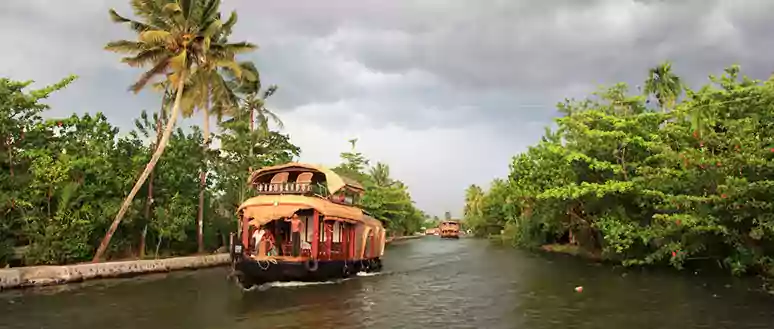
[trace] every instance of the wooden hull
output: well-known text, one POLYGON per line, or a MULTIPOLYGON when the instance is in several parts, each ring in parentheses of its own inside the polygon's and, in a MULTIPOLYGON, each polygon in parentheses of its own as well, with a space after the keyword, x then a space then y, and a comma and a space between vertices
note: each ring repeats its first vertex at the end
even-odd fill
POLYGON ((352 260, 321 260, 316 262, 312 260, 306 261, 260 261, 246 257, 239 257, 234 261, 232 266, 234 275, 241 286, 246 289, 255 286, 272 282, 321 282, 348 278, 359 272, 379 272, 382 267, 381 259, 377 258, 351 261, 352 260))

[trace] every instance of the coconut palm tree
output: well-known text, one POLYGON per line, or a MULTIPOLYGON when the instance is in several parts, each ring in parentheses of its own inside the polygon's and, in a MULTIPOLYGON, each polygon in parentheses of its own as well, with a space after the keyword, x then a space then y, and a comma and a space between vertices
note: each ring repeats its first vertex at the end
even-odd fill
POLYGON ((482 188, 477 185, 471 184, 466 190, 465 204, 463 212, 465 219, 473 222, 479 218, 481 213, 482 205, 485 194, 482 188))
MULTIPOLYGON (((240 105, 239 107, 222 107, 218 110, 219 118, 225 115, 231 116, 231 120, 242 120, 246 117, 249 117, 250 123, 249 122, 250 131, 256 131, 256 121, 258 122, 259 134, 260 138, 266 138, 269 134, 269 122, 272 121, 280 129, 284 128, 284 124, 277 114, 267 108, 265 104, 266 100, 276 92, 278 88, 276 85, 270 85, 267 89, 262 91, 262 86, 258 70, 252 62, 244 62, 239 64, 242 71, 242 77, 231 77, 228 84, 231 88, 226 89, 234 92, 234 97, 238 98, 240 105)), ((253 156, 253 148, 250 148, 250 152, 249 157, 253 156)), ((250 142, 254 145, 259 141, 253 140, 250 142)), ((251 167, 248 171, 252 171, 251 167)))
POLYGON ((219 0, 131 0, 131 4, 138 19, 134 20, 120 15, 113 8, 108 13, 114 22, 126 24, 138 35, 138 41, 120 40, 111 42, 106 45, 106 50, 127 54, 121 61, 133 67, 149 67, 129 89, 136 93, 140 92, 154 77, 163 76, 171 89, 175 94, 174 103, 163 134, 148 164, 124 201, 95 254, 92 261, 98 262, 104 254, 114 233, 132 202, 134 197, 147 179, 164 151, 174 128, 177 118, 180 114, 181 102, 187 80, 198 67, 207 63, 206 53, 212 48, 216 48, 220 46, 212 43, 212 38, 219 30, 222 25, 219 18, 219 0))
POLYGON ((394 181, 390 177, 390 169, 388 165, 381 162, 377 162, 375 166, 371 167, 369 173, 375 185, 382 187, 387 187, 393 185, 394 181))
MULTIPOLYGON (((232 12, 228 20, 214 32, 209 50, 204 53, 206 62, 198 66, 197 70, 191 74, 183 99, 182 112, 184 117, 191 117, 198 109, 203 115, 203 132, 204 138, 202 148, 205 153, 210 145, 210 134, 209 121, 213 108, 219 123, 227 109, 239 107, 238 99, 227 80, 226 76, 232 76, 242 80, 243 71, 240 64, 234 59, 237 54, 253 51, 257 46, 247 43, 229 43, 227 39, 237 21, 237 12, 232 12)), ((200 185, 199 202, 197 216, 197 231, 198 253, 204 252, 203 233, 204 211, 207 170, 205 163, 200 172, 200 185)), ((245 72, 245 80, 254 80, 258 78, 250 72, 245 72)))
POLYGON ((645 87, 643 91, 646 94, 653 94, 656 98, 663 112, 669 110, 673 110, 677 99, 683 93, 683 84, 681 79, 672 72, 671 62, 667 61, 649 70, 648 77, 645 82, 645 87))
POLYGON ((242 71, 247 78, 232 80, 235 86, 234 91, 241 96, 241 110, 250 114, 250 128, 252 132, 256 130, 255 124, 257 120, 259 131, 264 134, 268 134, 269 130, 268 126, 270 121, 277 125, 280 129, 284 128, 284 124, 277 114, 267 108, 265 102, 270 97, 277 91, 278 87, 274 84, 263 90, 258 70, 252 62, 241 63, 242 71))

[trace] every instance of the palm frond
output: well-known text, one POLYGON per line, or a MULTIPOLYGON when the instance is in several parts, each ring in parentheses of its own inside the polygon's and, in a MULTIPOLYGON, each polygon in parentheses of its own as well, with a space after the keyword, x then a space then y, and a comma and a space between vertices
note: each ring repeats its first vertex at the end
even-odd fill
POLYGON ((181 12, 184 18, 187 19, 191 19, 195 6, 192 2, 192 0, 180 0, 179 2, 180 4, 181 12))
POLYGON ((162 13, 168 17, 172 18, 173 22, 180 26, 185 26, 186 20, 181 7, 177 2, 173 2, 165 5, 162 10, 162 13))
POLYGON ((149 81, 154 77, 158 75, 162 74, 166 71, 170 64, 170 59, 168 58, 159 61, 149 70, 144 73, 143 74, 138 81, 133 84, 129 89, 135 93, 137 93, 146 86, 149 81))
POLYGON ((170 63, 169 64, 172 69, 173 70, 177 72, 184 70, 187 66, 188 61, 187 60, 187 50, 183 49, 180 53, 170 59, 170 63))
POLYGON ((132 57, 126 57, 122 59, 122 62, 127 64, 132 67, 141 67, 155 64, 160 60, 169 57, 169 52, 162 48, 156 48, 152 49, 144 50, 132 57))
POLYGON ((202 6, 202 18, 211 18, 215 17, 220 15, 219 14, 218 10, 220 7, 221 1, 219 0, 210 0, 202 6))
POLYGON ((271 96, 277 91, 278 87, 277 85, 270 85, 269 87, 264 93, 262 98, 265 100, 267 98, 271 96))
POLYGON ((137 32, 141 32, 152 29, 154 28, 150 25, 137 21, 126 18, 117 13, 114 9, 109 9, 109 15, 112 21, 118 23, 127 23, 133 31, 137 32))
POLYGON ((213 50, 216 51, 234 54, 240 54, 253 51, 259 48, 257 45, 247 42, 239 42, 237 43, 219 44, 211 46, 213 50))
POLYGON ((118 53, 126 53, 133 54, 139 53, 147 48, 145 43, 140 42, 124 40, 115 40, 117 41, 112 41, 107 44, 104 48, 106 50, 118 53))
POLYGON ((277 114, 265 108, 261 110, 267 118, 272 120, 277 126, 280 129, 284 129, 284 123, 279 117, 277 114))
POLYGON ((209 38, 214 36, 221 30, 222 26, 222 22, 219 20, 214 20, 208 24, 203 33, 205 37, 209 38))
POLYGON ((166 30, 172 27, 171 21, 163 14, 163 7, 168 3, 176 1, 174 0, 131 0, 130 3, 136 16, 143 18, 148 25, 154 26, 154 29, 162 29, 166 30))
POLYGON ((222 68, 226 70, 231 72, 229 73, 237 79, 241 79, 243 71, 241 66, 236 62, 232 60, 219 60, 214 63, 214 67, 222 68))
POLYGON ((165 45, 172 37, 171 33, 167 31, 159 30, 148 30, 143 32, 139 36, 139 40, 144 43, 153 46, 161 45, 165 45))
POLYGON ((238 18, 237 12, 233 10, 230 14, 229 18, 223 23, 223 27, 224 31, 228 31, 227 35, 228 33, 229 35, 231 31, 237 22, 238 18))

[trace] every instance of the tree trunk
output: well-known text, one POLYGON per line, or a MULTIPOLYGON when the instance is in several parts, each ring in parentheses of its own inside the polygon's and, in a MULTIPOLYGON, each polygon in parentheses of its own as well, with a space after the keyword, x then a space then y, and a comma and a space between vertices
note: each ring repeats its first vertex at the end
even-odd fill
MULTIPOLYGON (((254 126, 255 120, 254 115, 254 111, 252 107, 249 107, 250 113, 250 126, 249 124, 251 134, 250 135, 250 141, 251 143, 249 151, 249 158, 252 162, 254 144, 255 144, 252 138, 252 133, 254 130, 254 126)), ((253 170, 253 166, 249 166, 248 169, 249 173, 247 174, 251 174, 253 170)))
MULTIPOLYGON (((148 179, 148 187, 145 212, 146 222, 140 237, 139 254, 140 259, 145 258, 146 248, 146 242, 148 225, 152 219, 151 213, 152 215, 153 191, 153 186, 155 167, 148 179)), ((155 143, 151 146, 154 150, 159 143, 161 137, 162 129, 161 129, 165 115, 165 105, 167 97, 167 90, 165 90, 162 98, 162 102, 156 121, 156 138, 155 143)))
POLYGON ((145 258, 146 244, 146 240, 147 234, 148 224, 146 223, 143 228, 143 230, 141 234, 139 246, 139 259, 143 259, 145 258))
POLYGON ((175 101, 170 119, 167 124, 163 135, 152 157, 127 197, 124 201, 119 211, 101 242, 93 258, 92 262, 99 262, 102 258, 107 248, 112 237, 119 225, 135 196, 145 182, 163 153, 167 145, 174 128, 178 116, 180 111, 180 104, 182 97, 186 75, 184 72, 179 78, 179 82, 177 87, 175 101))
MULTIPOLYGON (((8 156, 9 160, 8 161, 10 173, 11 186, 15 187, 15 182, 14 178, 15 174, 14 172, 13 155, 13 150, 14 144, 10 136, 7 140, 7 144, 4 145, 7 147, 8 156)), ((10 201, 10 207, 12 210, 15 209, 15 195, 12 195, 10 201)))
POLYGON ((163 240, 161 236, 159 236, 158 239, 157 244, 155 250, 154 258, 157 259, 158 259, 159 252, 161 244, 163 240))
POLYGON ((205 201, 206 179, 207 172, 206 163, 206 154, 209 147, 209 98, 208 96, 203 111, 204 118, 203 131, 204 136, 202 152, 203 152, 203 164, 200 173, 199 200, 197 218, 197 235, 198 253, 204 253, 203 228, 203 222, 205 201))

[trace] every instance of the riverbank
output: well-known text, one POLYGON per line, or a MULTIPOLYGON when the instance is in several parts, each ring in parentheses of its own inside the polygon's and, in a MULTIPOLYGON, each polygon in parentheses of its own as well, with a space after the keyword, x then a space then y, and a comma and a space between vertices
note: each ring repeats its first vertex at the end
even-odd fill
POLYGON ((0 269, 0 290, 71 283, 103 278, 109 278, 126 277, 154 273, 205 268, 229 264, 229 253, 211 255, 179 257, 163 259, 107 262, 103 263, 91 263, 57 266, 36 266, 0 269))
POLYGON ((385 242, 385 244, 388 244, 392 242, 399 241, 415 239, 418 239, 423 237, 425 236, 419 235, 411 235, 407 236, 389 237, 388 237, 385 242))
MULTIPOLYGON (((0 290, 73 283, 94 279, 128 277, 146 274, 184 270, 191 270, 226 265, 230 261, 227 253, 213 255, 178 257, 165 259, 121 261, 98 263, 90 263, 56 266, 34 266, 0 269, 0 290)), ((386 243, 423 238, 423 236, 407 236, 391 237, 387 239, 386 243)))

